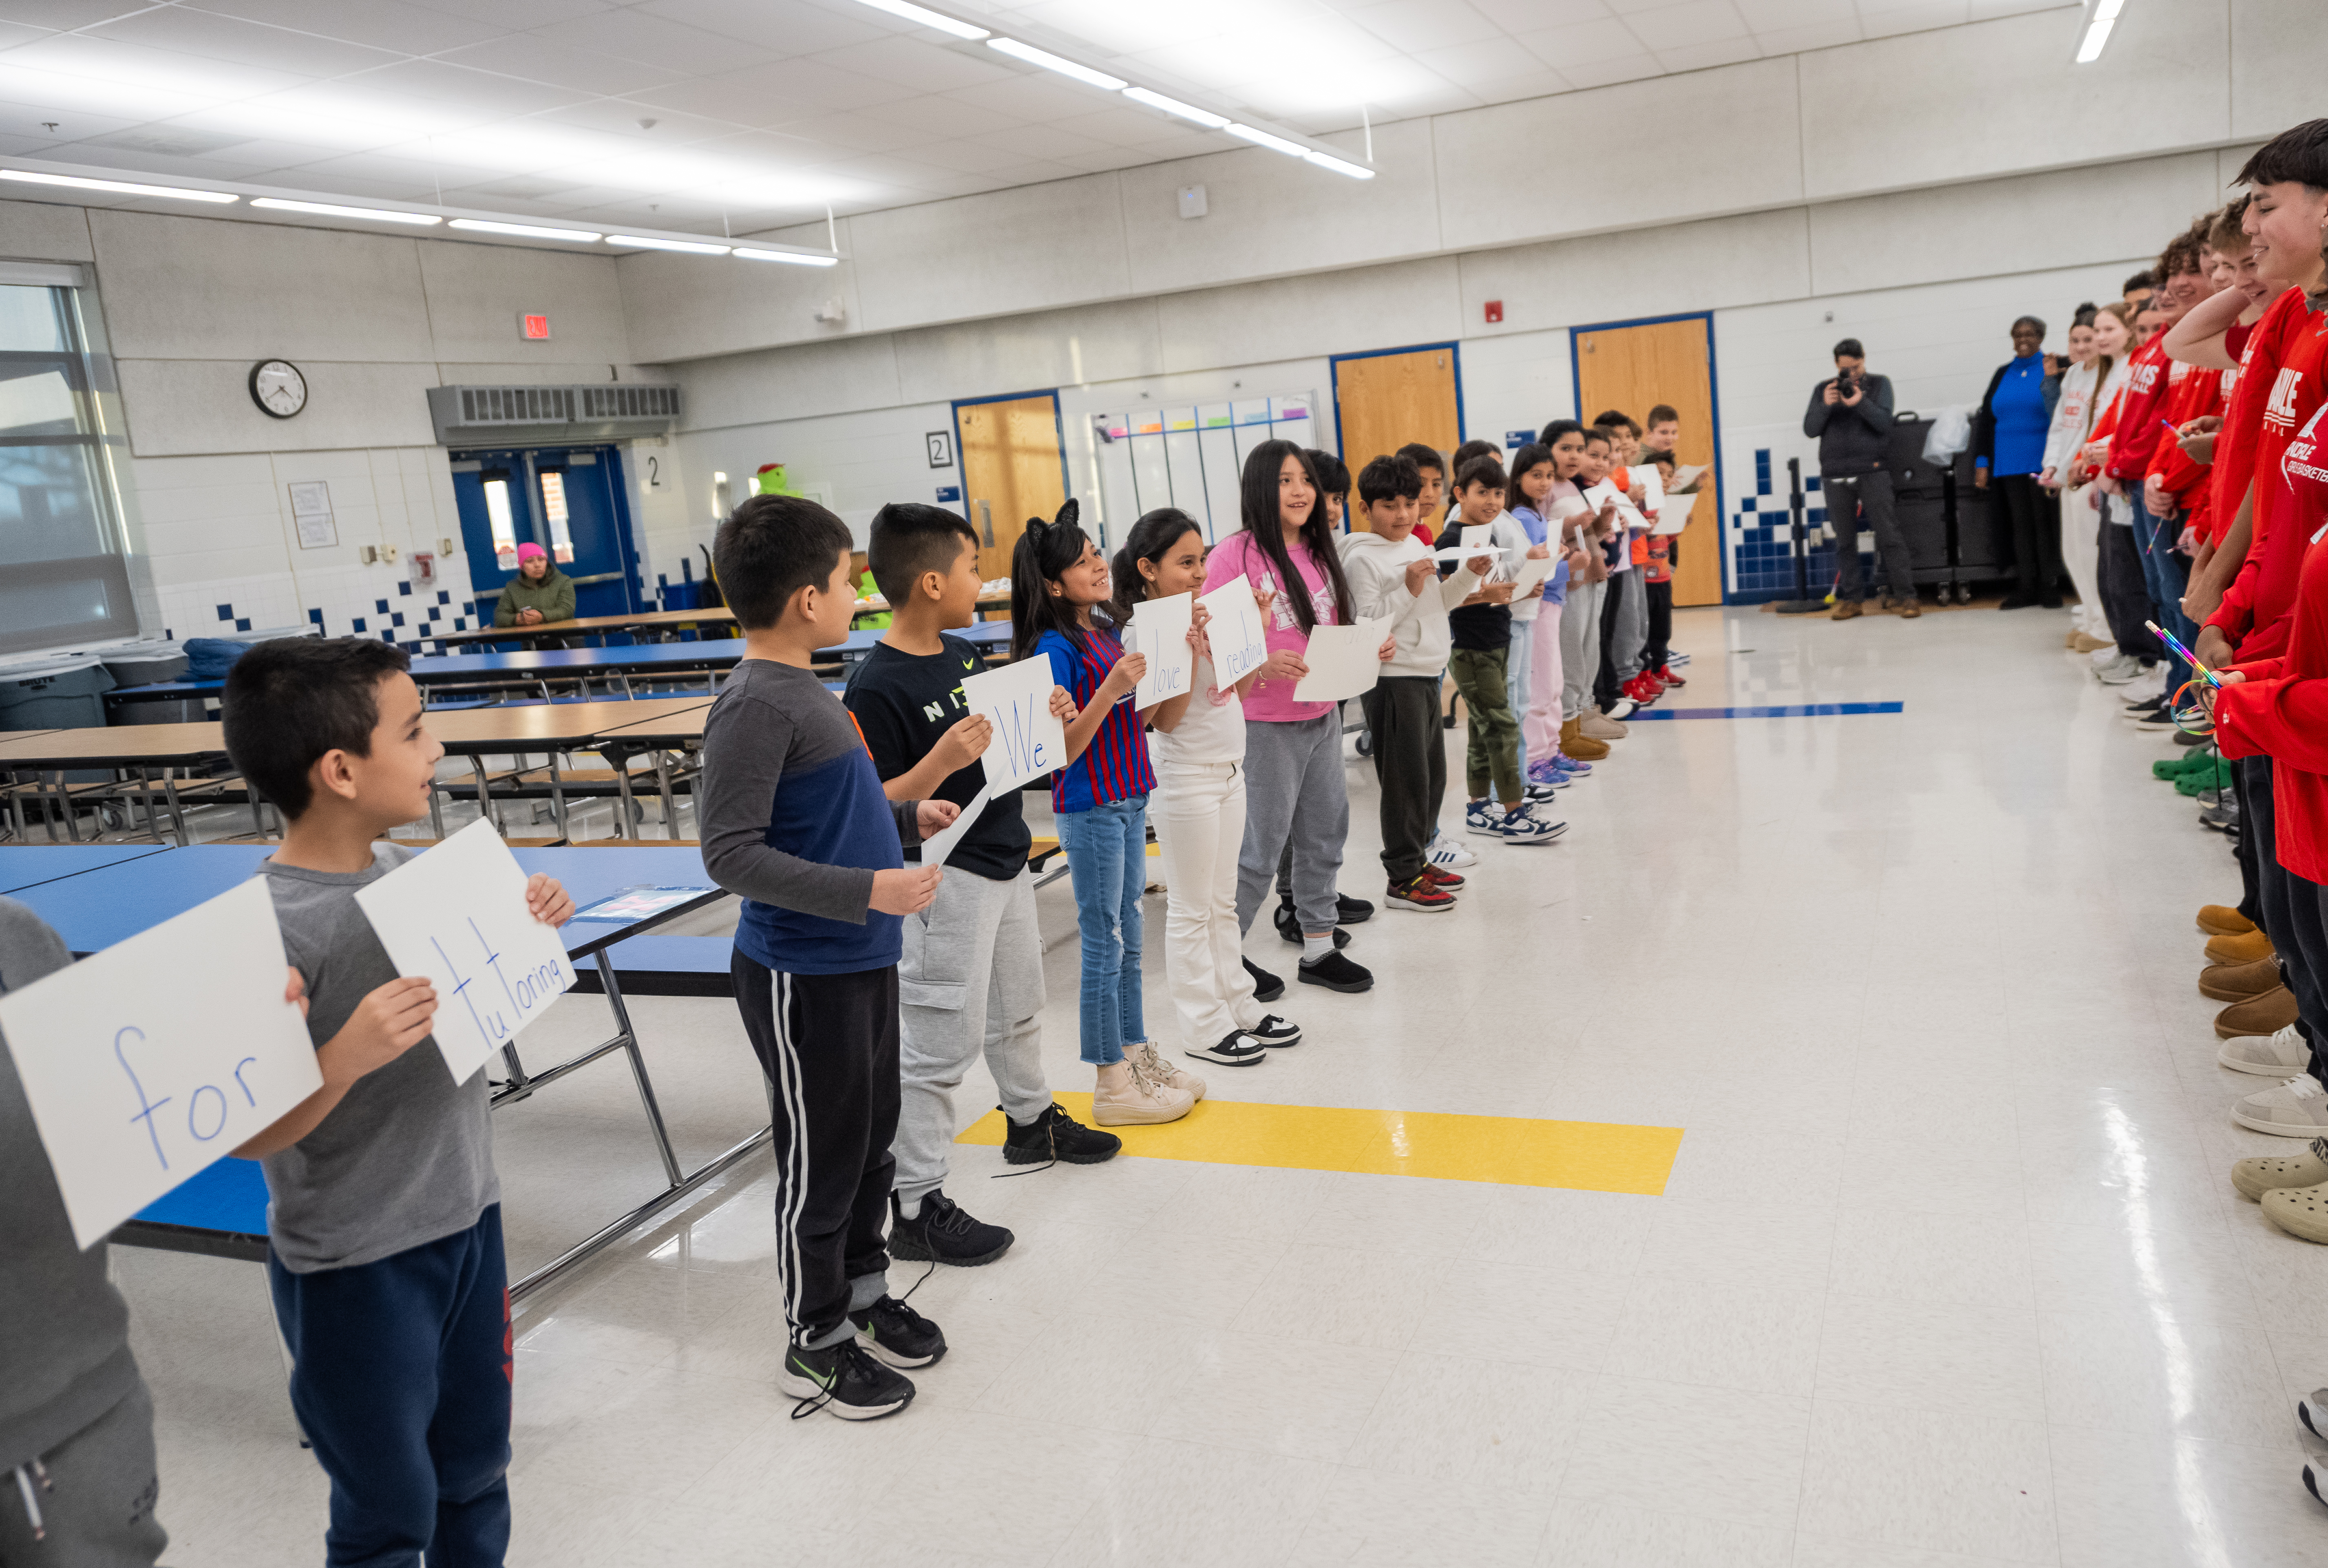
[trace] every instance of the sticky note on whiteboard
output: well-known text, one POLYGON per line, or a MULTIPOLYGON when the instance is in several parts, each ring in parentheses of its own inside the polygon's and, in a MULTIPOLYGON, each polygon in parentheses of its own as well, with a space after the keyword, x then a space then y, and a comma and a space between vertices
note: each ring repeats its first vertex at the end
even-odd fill
POLYGON ((322 1086, 313 1045, 298 1006, 284 1000, 288 970, 267 879, 256 876, 203 904, 0 999, 0 1023, 79 1245, 85 1248, 277 1121, 322 1086))
POLYGON ((533 919, 524 899, 528 876, 486 819, 480 819, 358 892, 354 896, 401 976, 430 978, 438 996, 433 1037, 455 1083, 464 1082, 574 984, 573 966, 557 930, 533 919))

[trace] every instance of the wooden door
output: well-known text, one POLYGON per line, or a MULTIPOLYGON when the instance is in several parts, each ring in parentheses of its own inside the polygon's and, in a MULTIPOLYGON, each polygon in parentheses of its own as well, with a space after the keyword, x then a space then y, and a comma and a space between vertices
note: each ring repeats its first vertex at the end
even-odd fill
POLYGON ((1364 512, 1356 506, 1355 479, 1366 463, 1413 442, 1422 442, 1447 454, 1461 443, 1455 350, 1451 345, 1335 360, 1334 378, 1341 454, 1353 477, 1350 523, 1354 529, 1366 527, 1364 512))
MULTIPOLYGON (((1574 335, 1580 415, 1588 420, 1608 409, 1620 409, 1646 426, 1647 410, 1660 403, 1673 406, 1681 418, 1676 457, 1685 465, 1715 465, 1718 461, 1711 387, 1710 318, 1698 316, 1642 325, 1577 330, 1574 335)), ((1722 601, 1721 527, 1717 466, 1710 471, 1680 544, 1674 576, 1674 602, 1678 606, 1719 604, 1722 601)))
POLYGON ((965 515, 981 532, 980 570, 982 578, 990 581, 1010 574, 1011 555, 1029 517, 1053 518, 1066 498, 1056 394, 1043 393, 1009 400, 957 404, 954 410, 964 483, 965 515), (985 534, 990 519, 991 538, 985 534))

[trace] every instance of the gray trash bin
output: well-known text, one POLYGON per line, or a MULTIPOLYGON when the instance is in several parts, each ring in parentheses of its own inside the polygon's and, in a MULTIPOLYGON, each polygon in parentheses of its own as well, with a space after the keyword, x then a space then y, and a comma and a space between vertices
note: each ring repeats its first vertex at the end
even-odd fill
MULTIPOLYGON (((100 650, 99 654, 118 688, 174 681, 184 677, 189 658, 183 645, 167 639, 150 639, 100 650)), ((207 716, 202 698, 197 697, 154 701, 114 702, 108 705, 110 723, 117 724, 200 722, 207 716)))

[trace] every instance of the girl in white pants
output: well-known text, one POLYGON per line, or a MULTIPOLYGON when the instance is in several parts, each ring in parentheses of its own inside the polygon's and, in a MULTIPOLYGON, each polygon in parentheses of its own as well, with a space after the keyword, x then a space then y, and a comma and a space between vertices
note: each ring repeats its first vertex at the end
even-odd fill
MULTIPOLYGON (((1145 709, 1157 786, 1149 807, 1161 853, 1167 889, 1166 941, 1168 978, 1186 1052, 1190 1056, 1234 1067, 1263 1060, 1267 1048, 1291 1046, 1301 1039, 1300 1028, 1260 1007, 1251 975, 1242 962, 1242 936, 1236 909, 1239 860, 1246 820, 1245 723, 1239 694, 1263 672, 1258 668, 1231 688, 1217 687, 1201 606, 1197 608, 1193 635, 1197 654, 1191 691, 1145 709)), ((1112 562, 1116 623, 1130 625, 1132 609, 1140 600, 1204 592, 1206 546, 1198 526, 1183 512, 1168 508, 1141 517, 1112 562)), ((1273 593, 1255 588, 1264 626, 1273 593)))

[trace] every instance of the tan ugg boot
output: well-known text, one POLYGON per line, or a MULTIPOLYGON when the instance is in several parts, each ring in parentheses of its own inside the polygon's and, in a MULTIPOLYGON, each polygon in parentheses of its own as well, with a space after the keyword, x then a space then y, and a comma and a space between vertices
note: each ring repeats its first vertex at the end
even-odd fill
POLYGON ((2271 1035, 2297 1019, 2297 1008, 2291 991, 2284 985, 2233 1004, 2219 1013, 2214 1026, 2219 1038, 2228 1040, 2245 1035, 2271 1035))
POLYGON ((2221 935, 2209 938, 2205 947, 2205 955, 2210 964, 2225 965, 2244 964, 2272 957, 2275 949, 2268 937, 2259 929, 2244 933, 2221 935))
POLYGON ((2205 967, 2197 985, 2201 994, 2219 1001, 2229 1003, 2242 1002, 2281 987, 2283 981, 2276 957, 2267 957, 2239 965, 2219 964, 2205 967))
POLYGON ((1621 722, 1611 720, 1596 709, 1588 709, 1578 720, 1582 735, 1600 741, 1623 739, 1628 733, 1628 727, 1621 722))
POLYGON ((1569 719, 1563 722, 1559 738, 1559 750, 1572 759, 1583 761, 1597 761, 1609 756, 1610 749, 1606 742, 1582 734, 1580 719, 1569 719))
POLYGON ((2211 936, 2248 933, 2256 929, 2255 925, 2233 908, 2211 904, 2202 906, 2198 913, 2197 921, 2200 930, 2211 936))

